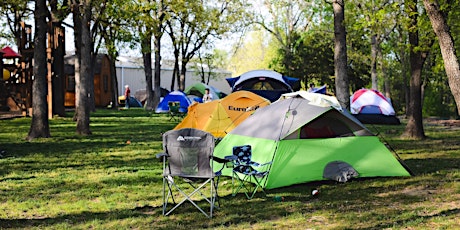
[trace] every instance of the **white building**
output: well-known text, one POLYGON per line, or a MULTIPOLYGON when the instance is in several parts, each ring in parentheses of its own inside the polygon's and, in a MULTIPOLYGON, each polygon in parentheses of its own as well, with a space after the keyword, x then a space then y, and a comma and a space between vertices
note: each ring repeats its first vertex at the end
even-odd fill
MULTIPOLYGON (((146 84, 142 58, 136 57, 119 57, 116 63, 116 67, 118 84, 118 94, 123 96, 125 84, 129 86, 133 95, 137 91, 146 89, 146 84)), ((208 85, 212 86, 227 94, 231 94, 231 89, 225 78, 232 77, 232 72, 219 70, 218 73, 218 79, 211 79, 208 85)), ((173 70, 172 66, 167 65, 162 63, 160 87, 170 90, 173 70)), ((192 68, 188 68, 186 74, 185 87, 195 84, 200 82, 200 77, 196 74, 192 68)), ((178 90, 178 85, 176 81, 174 90, 178 90)), ((153 66, 151 71, 154 71, 153 66)))

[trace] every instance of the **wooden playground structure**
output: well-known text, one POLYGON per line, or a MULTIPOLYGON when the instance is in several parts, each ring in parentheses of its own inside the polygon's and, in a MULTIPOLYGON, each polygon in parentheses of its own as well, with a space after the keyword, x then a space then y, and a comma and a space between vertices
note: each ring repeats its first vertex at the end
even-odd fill
MULTIPOLYGON (((33 72, 34 45, 31 25, 20 22, 20 32, 17 38, 18 52, 14 52, 10 47, 4 47, 0 53, 0 67, 3 71, 3 77, 0 81, 0 111, 20 111, 23 116, 32 115, 32 85, 34 77, 33 72)), ((48 85, 48 101, 49 109, 48 113, 50 118, 55 114, 60 115, 64 115, 64 106, 58 106, 64 102, 63 85, 64 68, 63 59, 65 53, 64 36, 64 27, 49 23, 47 51, 48 75, 47 73, 48 85)))
MULTIPOLYGON (((19 113, 23 116, 32 116, 32 99, 33 67, 34 47, 32 30, 31 26, 21 22, 20 25, 20 32, 17 37, 18 53, 9 47, 4 47, 0 53, 0 70, 3 70, 3 78, 0 76, 0 113, 19 113)), ((65 55, 65 29, 59 24, 50 22, 48 25, 47 46, 47 83, 48 117, 51 118, 55 115, 64 116, 66 107, 75 107, 75 78, 72 69, 74 63, 70 64, 70 72, 69 69, 69 64, 64 57, 65 55)), ((94 92, 95 106, 106 106, 111 102, 114 94, 112 75, 110 71, 110 60, 107 55, 98 55, 94 64, 94 92)))

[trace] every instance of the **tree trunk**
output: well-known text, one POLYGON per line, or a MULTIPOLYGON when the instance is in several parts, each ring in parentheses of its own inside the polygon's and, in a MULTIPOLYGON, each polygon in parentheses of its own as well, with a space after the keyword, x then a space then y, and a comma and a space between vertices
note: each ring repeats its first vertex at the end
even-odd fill
POLYGON ((65 76, 64 67, 65 45, 65 30, 62 26, 62 22, 64 17, 67 13, 67 11, 62 9, 68 9, 69 2, 67 1, 62 2, 62 6, 57 0, 49 0, 50 11, 51 19, 48 43, 49 43, 48 48, 51 48, 52 55, 52 113, 62 117, 66 116, 65 115, 65 76))
POLYGON ((63 117, 65 116, 65 82, 64 75, 65 77, 64 67, 65 45, 65 29, 62 27, 60 22, 54 22, 50 23, 51 27, 51 32, 50 37, 51 37, 50 41, 54 44, 51 48, 52 56, 52 90, 53 88, 52 96, 52 106, 53 114, 63 117))
MULTIPOLYGON (((80 84, 81 86, 80 79, 80 72, 81 52, 82 42, 81 29, 74 29, 74 33, 75 53, 74 69, 75 89, 75 113, 73 119, 75 121, 77 121, 78 113, 78 106, 80 103, 80 84)), ((74 28, 81 28, 82 26, 81 18, 80 13, 79 3, 74 1, 72 4, 73 18, 74 28)))
POLYGON ((384 85, 383 90, 384 95, 388 98, 391 98, 391 82, 389 77, 388 70, 386 64, 383 60, 384 60, 382 51, 379 47, 378 52, 378 56, 380 59, 381 60, 380 65, 382 73, 384 85))
POLYGON ((336 96, 341 106, 345 109, 349 109, 350 105, 349 79, 347 73, 347 60, 346 37, 346 32, 344 23, 344 9, 345 5, 343 0, 333 0, 334 20, 334 33, 335 37, 334 39, 335 43, 334 54, 335 72, 336 96))
POLYGON ((41 137, 46 138, 50 137, 48 114, 47 89, 47 73, 46 42, 47 26, 46 19, 47 11, 46 0, 35 0, 36 6, 34 15, 35 19, 34 51, 34 64, 33 69, 34 77, 32 95, 32 102, 33 114, 30 129, 26 139, 30 140, 41 137))
POLYGON ((90 130, 90 99, 91 95, 90 86, 90 81, 92 80, 91 73, 91 69, 92 52, 90 28, 89 28, 91 17, 91 10, 90 5, 87 0, 83 5, 83 9, 84 11, 81 18, 81 44, 80 75, 79 96, 79 100, 76 106, 77 114, 77 126, 76 130, 77 134, 84 135, 88 135, 92 134, 90 130))
POLYGON ((175 59, 175 60, 172 76, 171 80, 170 91, 174 91, 175 87, 176 78, 177 80, 178 78, 178 71, 179 67, 177 59, 175 59))
POLYGON ((176 81, 179 82, 179 49, 175 48, 174 51, 174 65, 173 72, 172 76, 171 83, 170 91, 173 91, 175 88, 175 83, 176 81))
MULTIPOLYGON (((418 29, 410 29, 409 32, 410 54, 410 70, 411 74, 410 82, 408 116, 408 122, 402 137, 406 138, 415 139, 423 139, 426 137, 424 131, 423 125, 422 108, 422 79, 421 75, 422 73, 423 63, 422 54, 420 50, 416 50, 419 45, 419 38, 418 29)), ((418 16, 417 15, 417 8, 416 3, 412 2, 408 4, 409 9, 409 13, 410 23, 409 28, 418 28, 417 25, 418 16)))
POLYGON ((112 94, 111 98, 112 102, 112 108, 118 109, 117 108, 119 107, 118 100, 118 84, 116 68, 116 55, 111 54, 110 56, 109 54, 110 66, 111 79, 112 85, 110 86, 111 88, 112 94))
POLYGON ((179 91, 184 91, 185 89, 186 73, 186 67, 187 63, 184 59, 184 57, 182 60, 180 72, 180 76, 178 85, 179 89, 179 91))
POLYGON ((445 16, 446 14, 442 12, 437 1, 438 0, 424 0, 424 5, 430 19, 433 29, 436 34, 438 38, 442 56, 443 58, 445 71, 448 78, 449 86, 454 97, 457 107, 457 113, 460 114, 460 69, 453 40, 451 35, 449 26, 447 24, 445 16))
POLYGON ((152 102, 153 107, 152 109, 158 107, 156 106, 160 103, 161 91, 161 86, 160 88, 161 82, 161 40, 163 33, 160 26, 154 34, 154 49, 155 59, 154 86, 154 91, 153 104, 152 102))
POLYGON ((154 93, 152 89, 152 79, 153 81, 152 72, 152 48, 151 46, 152 38, 151 34, 148 32, 143 36, 145 36, 142 40, 141 47, 143 53, 142 56, 143 56, 144 70, 146 85, 146 91, 147 95, 146 104, 146 110, 153 110, 153 108, 155 108, 153 104, 154 104, 153 95, 154 93))
MULTIPOLYGON (((408 67, 409 65, 407 59, 407 55, 405 46, 406 44, 404 36, 400 32, 398 39, 401 45, 402 44, 404 45, 403 46, 400 50, 400 60, 402 77, 403 81, 402 90, 404 95, 405 115, 406 117, 410 116, 408 115, 409 107, 409 88, 408 84, 409 80, 408 73, 408 67)), ((402 27, 397 26, 399 31, 403 31, 402 27)))
POLYGON ((378 86, 377 67, 377 60, 378 46, 377 37, 375 34, 371 36, 371 75, 372 89, 377 90, 378 90, 378 86))

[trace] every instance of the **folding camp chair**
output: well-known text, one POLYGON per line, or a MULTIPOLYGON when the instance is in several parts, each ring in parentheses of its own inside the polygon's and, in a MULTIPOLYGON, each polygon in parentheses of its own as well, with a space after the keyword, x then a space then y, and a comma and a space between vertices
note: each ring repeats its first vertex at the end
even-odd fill
POLYGON ((245 190, 245 194, 248 199, 252 199, 256 193, 259 189, 266 195, 265 191, 261 183, 266 176, 267 176, 269 172, 269 168, 272 162, 263 163, 263 164, 258 163, 251 160, 252 156, 252 150, 251 145, 244 145, 242 146, 237 146, 233 147, 232 156, 226 156, 225 159, 233 161, 233 168, 232 172, 233 176, 232 181, 233 186, 232 191, 232 195, 235 196, 243 187, 245 190), (256 170, 260 168, 266 170, 256 170), (234 181, 236 178, 237 182, 234 181))
POLYGON ((170 117, 170 121, 173 120, 177 121, 179 117, 183 117, 184 114, 181 112, 180 111, 180 102, 178 101, 172 101, 168 102, 169 113, 170 117))
POLYGON ((214 143, 214 138, 210 133, 192 128, 186 128, 182 129, 169 131, 163 134, 163 147, 164 153, 157 154, 157 158, 163 158, 163 215, 168 215, 185 202, 188 201, 205 215, 208 217, 212 217, 216 202, 218 204, 218 188, 219 178, 221 171, 225 164, 223 164, 221 169, 215 172, 213 169, 213 162, 225 163, 225 160, 219 158, 213 157, 214 143), (209 207, 209 212, 203 210, 198 204, 200 202, 209 207), (178 198, 182 198, 181 202, 175 203, 178 198), (167 207, 170 203, 175 205, 171 208, 167 207), (201 201, 196 200, 201 197, 201 201))

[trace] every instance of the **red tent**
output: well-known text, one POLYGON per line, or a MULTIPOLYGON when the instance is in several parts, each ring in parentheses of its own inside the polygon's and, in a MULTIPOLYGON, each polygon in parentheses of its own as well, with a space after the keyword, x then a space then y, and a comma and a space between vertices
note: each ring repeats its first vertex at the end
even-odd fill
POLYGON ((11 48, 8 46, 7 46, 0 50, 2 53, 3 51, 3 58, 18 58, 22 56, 16 52, 11 48))

